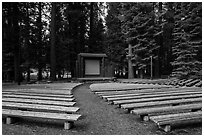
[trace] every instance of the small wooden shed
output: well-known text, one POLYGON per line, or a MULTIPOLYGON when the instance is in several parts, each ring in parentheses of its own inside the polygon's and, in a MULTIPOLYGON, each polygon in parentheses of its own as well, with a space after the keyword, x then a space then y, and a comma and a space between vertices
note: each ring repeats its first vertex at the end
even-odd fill
POLYGON ((106 54, 102 54, 86 53, 80 53, 79 55, 78 53, 78 58, 76 64, 76 68, 77 76, 78 78, 91 77, 105 77, 107 76, 106 71, 107 73, 106 69, 107 69, 106 63, 107 65, 106 60, 107 56, 106 54))

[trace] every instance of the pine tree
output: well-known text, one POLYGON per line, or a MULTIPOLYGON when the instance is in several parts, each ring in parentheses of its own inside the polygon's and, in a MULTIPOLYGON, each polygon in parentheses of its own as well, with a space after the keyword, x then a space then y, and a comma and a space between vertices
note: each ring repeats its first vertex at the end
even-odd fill
POLYGON ((145 73, 145 71, 150 74, 150 59, 152 55, 155 59, 157 55, 155 52, 156 48, 157 50, 156 43, 154 38, 155 32, 156 34, 155 25, 154 4, 155 3, 123 3, 123 13, 124 17, 123 28, 123 32, 126 39, 127 43, 133 45, 133 51, 134 57, 133 55, 132 60, 135 61, 136 66, 136 68, 143 72, 140 73, 145 73))
POLYGON ((201 68, 202 61, 201 57, 202 41, 202 8, 201 3, 195 3, 191 2, 193 3, 177 3, 176 7, 175 5, 177 12, 175 16, 175 23, 174 36, 175 44, 173 48, 174 62, 173 60, 172 64, 174 68, 172 75, 177 77, 180 78, 201 78, 201 73, 202 69, 201 68))
POLYGON ((55 48, 56 40, 56 25, 55 27, 56 23, 56 3, 53 2, 52 4, 51 17, 51 43, 50 58, 51 73, 50 77, 52 81, 53 79, 53 81, 56 80, 56 46, 55 48))
POLYGON ((122 30, 122 26, 123 16, 120 12, 122 7, 121 3, 110 2, 112 3, 107 3, 108 7, 108 14, 106 17, 106 25, 107 29, 105 35, 105 42, 104 46, 105 48, 105 52, 107 55, 110 62, 115 64, 117 69, 122 69, 123 67, 127 67, 126 60, 126 53, 125 49, 126 49, 128 45, 127 45, 123 36, 122 30))

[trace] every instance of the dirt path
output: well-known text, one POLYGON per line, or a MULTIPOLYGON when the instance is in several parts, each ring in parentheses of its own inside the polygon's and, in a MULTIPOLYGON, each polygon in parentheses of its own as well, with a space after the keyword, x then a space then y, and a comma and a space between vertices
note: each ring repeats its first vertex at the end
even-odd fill
POLYGON ((78 131, 79 134, 93 134, 108 135, 106 134, 118 135, 123 134, 121 135, 126 135, 130 134, 135 135, 140 135, 144 134, 147 135, 151 134, 156 134, 155 130, 153 125, 148 127, 144 126, 148 123, 143 122, 136 116, 128 113, 124 110, 119 108, 115 108, 117 107, 113 105, 110 105, 106 102, 90 91, 88 83, 79 87, 75 89, 73 93, 77 101, 77 106, 81 107, 79 113, 83 115, 82 119, 77 122, 76 122, 74 130, 78 131), (154 130, 154 133, 152 131, 150 130, 154 130))

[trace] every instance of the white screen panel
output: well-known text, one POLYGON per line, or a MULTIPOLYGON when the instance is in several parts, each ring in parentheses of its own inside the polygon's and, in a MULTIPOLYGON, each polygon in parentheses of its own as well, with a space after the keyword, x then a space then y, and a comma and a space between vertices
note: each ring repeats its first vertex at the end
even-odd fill
POLYGON ((100 75, 100 60, 85 60, 85 75, 100 75))

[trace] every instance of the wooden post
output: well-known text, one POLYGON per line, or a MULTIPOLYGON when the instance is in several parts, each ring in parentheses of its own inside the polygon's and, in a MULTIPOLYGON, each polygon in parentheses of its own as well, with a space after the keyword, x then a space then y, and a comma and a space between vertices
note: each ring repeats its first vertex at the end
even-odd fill
POLYGON ((161 126, 159 125, 158 127, 166 132, 170 132, 171 130, 171 125, 165 125, 161 126))
POLYGON ((132 48, 131 44, 129 44, 128 51, 128 79, 130 79, 134 78, 133 74, 132 61, 131 62, 132 54, 132 48))
POLYGON ((140 115, 141 119, 144 121, 149 121, 149 116, 147 115, 140 115))
POLYGON ((102 77, 105 77, 105 58, 103 56, 102 61, 102 77))
POLYGON ((64 129, 67 130, 71 128, 72 128, 73 124, 73 122, 65 122, 64 125, 64 129))
POLYGON ((152 56, 150 56, 151 60, 151 81, 153 78, 153 61, 152 56))
POLYGON ((7 117, 6 120, 6 124, 11 124, 12 122, 12 118, 11 117, 7 117))

